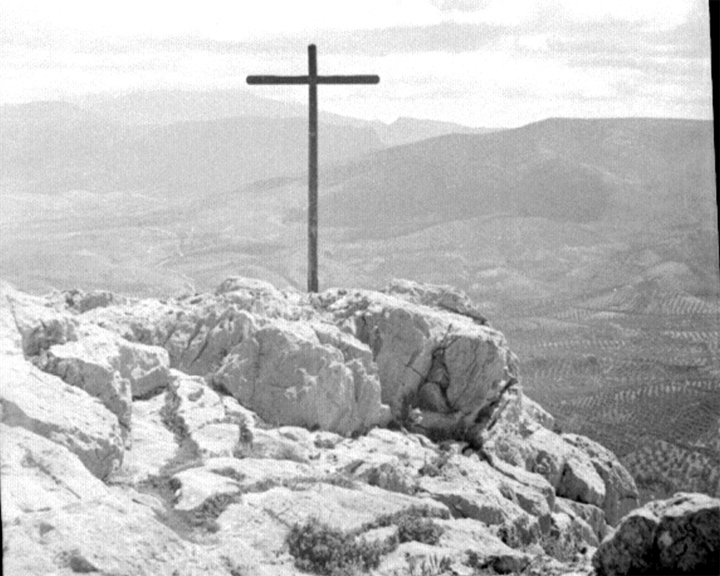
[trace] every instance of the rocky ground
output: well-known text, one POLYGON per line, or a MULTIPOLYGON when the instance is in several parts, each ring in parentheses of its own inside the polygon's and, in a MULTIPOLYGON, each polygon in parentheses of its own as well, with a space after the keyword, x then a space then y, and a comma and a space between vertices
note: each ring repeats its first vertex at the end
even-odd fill
POLYGON ((444 287, 395 282, 384 292, 331 290, 315 295, 279 291, 266 283, 231 277, 214 292, 170 300, 133 300, 107 293, 62 292, 39 298, 0 285, 0 369, 3 561, 10 574, 192 575, 351 574, 364 571, 385 575, 482 574, 621 574, 718 569, 720 500, 687 494, 638 510, 634 480, 611 452, 583 436, 556 433, 552 416, 522 394, 518 362, 504 339, 464 295, 444 287))

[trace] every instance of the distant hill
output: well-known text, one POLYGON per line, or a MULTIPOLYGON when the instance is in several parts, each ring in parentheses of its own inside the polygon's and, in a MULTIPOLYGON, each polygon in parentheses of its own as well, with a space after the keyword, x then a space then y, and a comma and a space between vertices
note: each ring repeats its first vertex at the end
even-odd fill
POLYGON ((515 129, 480 135, 454 134, 379 151, 335 170, 326 178, 332 189, 324 200, 324 219, 329 225, 361 227, 369 236, 414 221, 428 224, 499 213, 581 223, 631 218, 684 220, 703 216, 714 207, 714 197, 707 193, 714 188, 714 156, 712 123, 703 121, 642 119, 552 119, 515 129))
MULTIPOLYGON (((98 117, 117 123, 134 125, 143 124, 164 124, 205 121, 242 117, 290 118, 307 116, 307 104, 279 101, 263 97, 261 89, 254 88, 206 91, 186 91, 172 90, 138 91, 120 95, 97 94, 85 96, 74 101, 75 104, 98 117)), ((454 123, 403 117, 389 124, 320 111, 320 119, 324 124, 362 128, 372 128, 385 146, 401 145, 451 133, 487 133, 498 129, 468 127, 454 123)))
MULTIPOLYGON (((10 187, 50 194, 79 188, 95 192, 147 189, 204 194, 232 189, 244 183, 279 176, 295 176, 307 170, 307 120, 302 118, 246 117, 150 124, 128 124, 116 122, 96 108, 88 110, 62 101, 0 107, 0 124, 3 136, 3 145, 0 151, 0 176, 10 187)), ((380 148, 382 144, 372 128, 325 124, 321 126, 320 155, 322 165, 331 165, 380 148)))
MULTIPOLYGON (((135 92, 119 96, 91 95, 70 102, 42 102, 0 106, 0 122, 4 144, 0 152, 0 178, 14 189, 51 193, 80 189, 96 192, 149 189, 173 192, 210 193, 227 191, 257 180, 297 176, 307 172, 307 109, 305 105, 280 102, 258 96, 245 89, 206 92, 160 91, 135 92)), ((401 119, 390 125, 322 112, 319 138, 321 167, 328 167, 401 142, 422 140, 443 133, 483 130, 427 120, 401 119)))
POLYGON ((499 128, 470 127, 454 123, 402 117, 389 124, 376 126, 376 130, 383 143, 387 146, 397 146, 448 134, 481 134, 500 131, 499 128))
POLYGON ((227 89, 229 90, 197 91, 163 90, 131 92, 123 95, 92 94, 77 98, 73 103, 107 120, 121 124, 169 124, 181 122, 194 122, 241 117, 259 117, 288 118, 302 116, 307 113, 307 107, 300 104, 282 102, 262 97, 258 91, 227 89))

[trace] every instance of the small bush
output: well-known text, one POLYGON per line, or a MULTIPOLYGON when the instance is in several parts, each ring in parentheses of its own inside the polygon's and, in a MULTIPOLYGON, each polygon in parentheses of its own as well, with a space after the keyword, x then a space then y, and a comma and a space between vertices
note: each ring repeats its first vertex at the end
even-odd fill
POLYGON ((408 559, 408 572, 409 576, 439 576, 446 573, 450 570, 452 563, 452 559, 446 556, 440 557, 434 555, 428 558, 419 559, 410 557, 408 559))
POLYGON ((314 519, 293 526, 286 539, 290 554, 294 557, 296 567, 302 570, 328 576, 351 576, 359 572, 377 568, 380 562, 381 557, 394 551, 400 543, 415 541, 432 545, 437 544, 445 530, 432 520, 438 517, 449 518, 449 513, 445 510, 438 510, 425 507, 412 507, 400 512, 379 517, 373 522, 364 524, 360 529, 350 532, 334 529, 314 519), (397 526, 399 531, 386 539, 369 542, 361 536, 364 532, 388 526, 397 526))
POLYGON ((286 541, 288 545, 290 554, 295 558, 295 566, 302 570, 330 576, 347 576, 361 570, 365 571, 375 568, 379 565, 381 556, 387 552, 385 542, 370 542, 340 530, 334 529, 320 522, 315 518, 303 524, 295 524, 288 535, 286 541))
POLYGON ((448 509, 440 509, 423 506, 412 506, 408 508, 392 514, 388 514, 377 517, 374 522, 363 525, 362 531, 393 525, 397 525, 406 518, 434 518, 449 519, 450 515, 448 509))
POLYGON ((429 462, 426 461, 423 466, 419 470, 419 474, 422 476, 436 477, 442 474, 443 467, 447 464, 451 457, 450 452, 440 452, 429 462))
POLYGON ((429 518, 407 516, 398 520, 397 524, 398 528, 398 538, 401 543, 415 541, 431 545, 436 545, 444 532, 444 529, 429 518))

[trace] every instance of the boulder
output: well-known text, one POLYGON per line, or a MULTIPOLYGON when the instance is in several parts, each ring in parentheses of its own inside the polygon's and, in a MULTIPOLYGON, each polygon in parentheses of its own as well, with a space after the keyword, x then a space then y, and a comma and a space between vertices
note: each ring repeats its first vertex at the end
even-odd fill
POLYGON ((634 480, 625 467, 621 465, 616 456, 610 451, 596 442, 586 437, 574 434, 563 434, 562 436, 565 441, 580 449, 589 456, 593 466, 602 479, 605 485, 606 493, 602 508, 608 523, 613 527, 625 514, 638 507, 638 491, 634 480))
POLYGON ((603 511, 595 506, 588 504, 584 504, 563 498, 557 498, 556 501, 555 511, 566 515, 571 518, 572 522, 578 526, 582 536, 582 540, 591 546, 596 547, 608 532, 608 528, 603 511))
POLYGON ((52 306, 49 302, 14 291, 8 290, 7 295, 8 311, 14 319, 14 331, 19 332, 22 340, 22 351, 28 357, 35 356, 46 350, 51 346, 77 340, 77 330, 80 323, 68 311, 52 306))
POLYGON ((468 316, 412 302, 405 298, 366 291, 350 292, 330 289, 321 295, 323 309, 333 314, 335 322, 369 347, 372 352, 382 386, 382 402, 389 404, 396 419, 403 420, 409 408, 417 408, 422 415, 421 427, 426 431, 451 434, 461 421, 472 422, 480 410, 497 399, 516 370, 515 360, 501 333, 475 322, 468 316))
POLYGON ((66 384, 57 377, 44 373, 20 357, 5 357, 1 366, 3 382, 0 388, 1 422, 9 426, 19 426, 62 445, 75 454, 90 472, 100 479, 104 479, 121 465, 123 456, 123 439, 117 418, 96 399, 83 390, 66 384))
POLYGON ((84 331, 79 340, 53 345, 40 357, 34 362, 45 372, 56 375, 69 385, 79 388, 96 398, 111 412, 117 417, 125 438, 129 437, 131 424, 132 408, 132 393, 130 381, 122 376, 118 368, 120 357, 120 349, 118 345, 118 337, 111 333, 96 327, 92 327, 84 331))
POLYGON ((386 423, 389 418, 389 409, 381 404, 380 384, 375 374, 367 371, 361 360, 353 359, 347 362, 340 350, 327 344, 323 345, 310 326, 283 320, 273 320, 244 340, 232 350, 213 377, 214 384, 223 388, 245 406, 255 411, 262 419, 271 423, 320 428, 346 435, 386 423))
POLYGON ((599 576, 617 576, 631 574, 720 574, 720 500, 705 495, 679 493, 669 499, 651 502, 624 517, 613 534, 603 541, 591 561, 599 576))

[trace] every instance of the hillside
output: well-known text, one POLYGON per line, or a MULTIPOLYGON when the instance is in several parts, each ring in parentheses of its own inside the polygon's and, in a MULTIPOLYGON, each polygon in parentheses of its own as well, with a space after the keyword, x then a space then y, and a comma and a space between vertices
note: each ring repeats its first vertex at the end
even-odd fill
POLYGON ((701 216, 714 207, 713 198, 707 192, 714 184, 713 123, 698 121, 642 119, 602 119, 598 120, 552 119, 515 129, 483 135, 448 135, 413 144, 380 151, 333 171, 327 178, 329 189, 325 203, 325 221, 330 225, 362 228, 366 236, 377 235, 413 220, 436 223, 506 212, 515 216, 540 217, 562 222, 635 221, 639 215, 644 219, 681 222, 701 216))
MULTIPOLYGON (((170 123, 129 125, 112 122, 95 113, 71 104, 52 102, 2 107, 0 111, 0 128, 3 134, 3 145, 0 157, 4 187, 14 190, 53 194, 78 189, 95 193, 134 190, 154 191, 171 196, 178 192, 200 195, 231 190, 244 183, 279 176, 294 176, 306 170, 307 121, 301 118, 244 117, 170 123)), ((320 149, 323 166, 339 162, 382 146, 373 129, 323 124, 320 149)))
POLYGON ((387 147, 403 145, 448 134, 476 134, 496 132, 502 129, 484 128, 475 128, 447 122, 402 117, 389 124, 385 125, 376 123, 376 131, 383 142, 387 147))

